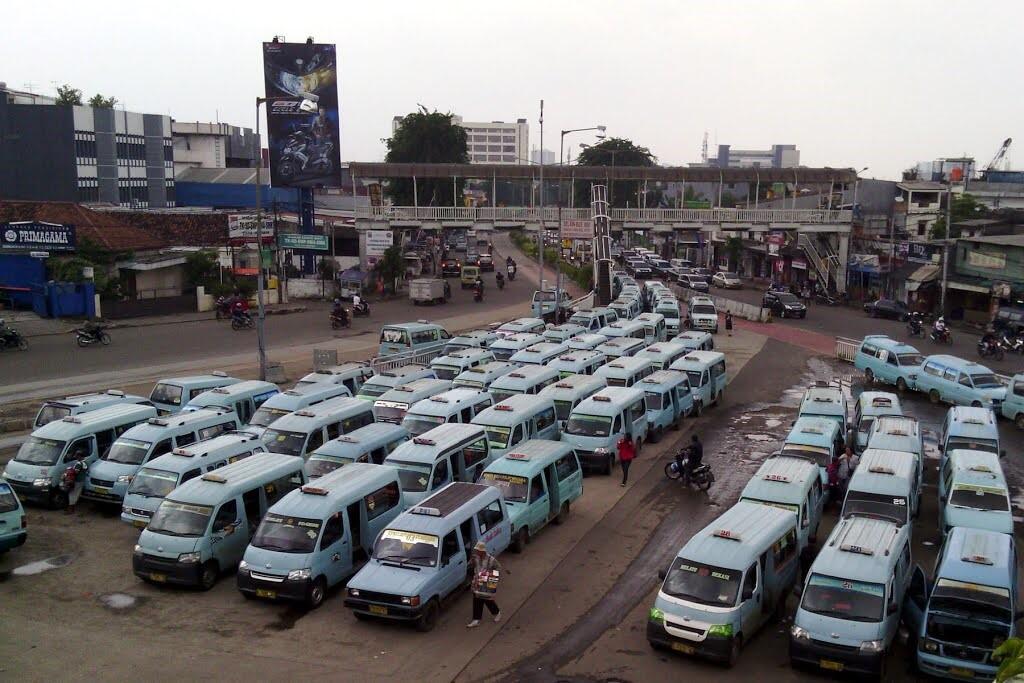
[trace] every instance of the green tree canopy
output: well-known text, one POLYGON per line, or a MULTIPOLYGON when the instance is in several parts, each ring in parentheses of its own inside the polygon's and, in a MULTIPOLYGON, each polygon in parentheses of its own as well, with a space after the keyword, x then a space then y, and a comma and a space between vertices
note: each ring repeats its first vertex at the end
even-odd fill
MULTIPOLYGON (((393 163, 469 163, 466 129, 454 124, 452 113, 431 112, 421 105, 420 110, 402 118, 393 136, 387 140, 386 162, 393 163)), ((465 179, 459 177, 454 184, 450 179, 417 179, 415 196, 419 205, 452 206, 457 199, 460 203, 465 179)), ((395 205, 411 207, 414 203, 413 182, 411 178, 397 178, 390 181, 387 192, 395 205)))
MULTIPOLYGON (((597 144, 586 147, 577 158, 576 163, 582 166, 637 166, 650 167, 656 165, 656 158, 648 148, 637 145, 631 140, 623 138, 608 138, 597 144)), ((638 197, 639 181, 612 181, 609 188, 609 199, 612 207, 624 207, 628 204, 634 207, 638 206, 638 197)), ((590 182, 578 182, 575 193, 576 206, 582 208, 590 206, 590 182)))
POLYGON ((185 278, 188 285, 194 287, 204 285, 210 285, 219 281, 219 262, 216 252, 209 250, 202 250, 190 253, 186 257, 184 267, 185 278))
MULTIPOLYGON (((959 237, 959 231, 955 225, 958 221, 987 217, 988 213, 987 207, 979 202, 974 196, 968 193, 964 193, 958 196, 953 197, 950 209, 951 217, 954 224, 952 234, 948 235, 952 238, 959 237)), ((946 215, 942 214, 936 221, 929 232, 929 239, 945 239, 947 236, 946 215)))
POLYGON ((70 85, 66 83, 57 87, 57 96, 56 104, 62 106, 82 105, 82 94, 81 90, 74 88, 70 85))
POLYGON ((97 93, 88 101, 89 105, 95 108, 112 108, 117 104, 118 100, 114 97, 105 97, 101 94, 97 93))

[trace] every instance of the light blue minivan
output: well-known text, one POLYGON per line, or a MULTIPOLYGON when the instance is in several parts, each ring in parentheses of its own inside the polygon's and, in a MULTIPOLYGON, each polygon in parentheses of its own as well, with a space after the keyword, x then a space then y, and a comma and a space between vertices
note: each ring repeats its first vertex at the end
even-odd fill
POLYGON ((150 405, 134 404, 119 404, 80 414, 68 416, 38 428, 23 442, 15 456, 5 467, 3 477, 23 501, 35 501, 55 507, 64 507, 67 503, 67 493, 59 487, 63 474, 70 465, 80 461, 90 467, 122 435, 136 425, 156 416, 156 409, 150 405))
POLYGON ((987 408, 955 406, 948 410, 940 432, 938 448, 942 454, 940 466, 953 450, 964 449, 990 452, 1005 458, 1006 451, 1001 449, 998 428, 993 411, 987 408))
POLYGON ((686 372, 689 378, 690 386, 693 392, 695 405, 694 414, 699 416, 704 408, 713 405, 717 405, 723 397, 727 382, 726 363, 725 355, 719 352, 709 351, 692 351, 670 365, 668 369, 686 372))
POLYGON ((545 342, 544 337, 539 334, 527 332, 525 333, 511 334, 493 342, 489 348, 494 355, 495 359, 502 361, 510 361, 511 357, 521 350, 533 345, 545 342))
POLYGON ((592 375, 608 360, 604 354, 598 351, 570 350, 548 363, 548 367, 557 370, 561 378, 574 375, 592 375))
POLYGON ((418 436, 442 424, 449 423, 470 423, 476 415, 493 405, 493 399, 488 392, 461 386, 417 402, 406 412, 401 423, 411 436, 418 436))
POLYGON ((682 343, 678 341, 667 341, 653 344, 637 353, 637 357, 650 359, 655 370, 662 370, 669 369, 671 364, 688 353, 689 349, 682 343))
POLYGON ((496 404, 512 396, 524 394, 534 395, 557 380, 559 376, 558 371, 553 368, 535 365, 528 365, 516 369, 495 379, 490 385, 488 390, 496 404))
POLYGON ((467 370, 457 376, 452 382, 453 388, 467 388, 482 391, 489 391, 490 385, 498 378, 516 370, 518 366, 506 361, 493 361, 467 370))
POLYGON ((848 425, 847 421, 849 413, 847 403, 846 396, 841 388, 819 380, 814 386, 807 389, 802 398, 798 412, 798 417, 818 417, 836 422, 839 427, 842 438, 845 442, 848 425))
POLYGON ((510 362, 518 366, 537 365, 541 366, 546 365, 569 350, 567 342, 541 342, 525 348, 512 355, 509 359, 510 362))
POLYGON ((833 420, 817 417, 798 417, 784 441, 780 454, 793 457, 803 458, 815 463, 819 468, 822 486, 826 485, 828 480, 826 471, 829 464, 843 451, 843 441, 838 424, 833 420))
POLYGON ((324 383, 298 385, 294 388, 274 395, 259 407, 253 415, 244 429, 244 431, 260 436, 279 419, 293 412, 311 407, 330 399, 343 396, 348 397, 352 396, 349 388, 343 383, 324 382, 324 383))
POLYGON ((924 461, 925 457, 921 425, 916 418, 895 416, 879 416, 874 422, 868 441, 868 449, 878 449, 910 453, 914 458, 917 471, 917 488, 920 489, 924 476, 924 461))
POLYGON ((660 440, 667 429, 677 429, 684 416, 691 414, 693 410, 693 396, 689 384, 688 376, 685 372, 673 370, 658 370, 633 385, 644 391, 647 411, 649 441, 654 443, 660 440))
POLYGON ((653 647, 720 661, 731 667, 737 663, 742 649, 764 624, 784 613, 786 598, 797 581, 800 563, 797 536, 797 515, 785 509, 740 501, 697 533, 681 548, 668 569, 660 574, 663 581, 648 616, 646 636, 653 647))
POLYGON ((863 451, 867 446, 872 426, 876 417, 889 415, 902 416, 903 412, 899 397, 895 394, 887 392, 863 391, 858 397, 855 404, 852 428, 855 432, 855 439, 854 448, 858 453, 863 451))
POLYGON ((419 631, 430 631, 436 626, 441 604, 457 590, 465 586, 469 580, 470 554, 476 543, 484 543, 487 553, 497 556, 506 549, 510 541, 510 520, 500 493, 495 487, 462 482, 453 482, 397 517, 377 536, 370 561, 347 583, 345 603, 359 619, 378 618, 394 621, 412 622, 419 631))
POLYGON ((870 385, 876 381, 894 385, 902 392, 916 388, 924 358, 919 351, 913 347, 883 335, 867 335, 860 343, 855 354, 854 363, 855 367, 864 373, 866 383, 870 385))
POLYGON ((132 567, 136 576, 149 583, 186 585, 208 590, 213 587, 222 572, 237 565, 266 511, 289 492, 305 483, 302 459, 287 455, 260 453, 190 480, 172 491, 162 502, 141 534, 132 554, 132 567))
POLYGON ((823 514, 825 496, 817 467, 814 463, 803 458, 775 455, 768 457, 746 485, 740 495, 740 500, 790 511, 797 515, 798 527, 798 541, 800 553, 817 541, 818 531, 823 514))
POLYGON ((414 405, 419 402, 450 390, 452 386, 451 381, 445 379, 423 378, 397 386, 381 395, 373 404, 372 412, 376 421, 400 424, 404 418, 407 411, 414 405))
POLYGON ((138 404, 151 405, 150 400, 146 397, 127 394, 123 391, 110 389, 102 392, 69 396, 64 398, 46 401, 41 406, 33 422, 33 429, 41 427, 51 422, 110 406, 122 404, 138 404))
POLYGON ((372 402, 389 390, 397 386, 422 378, 436 378, 434 371, 427 366, 419 364, 409 364, 378 373, 365 382, 360 388, 356 397, 362 400, 372 402))
POLYGON ((955 526, 946 537, 940 550, 933 579, 929 583, 920 567, 915 568, 904 608, 904 618, 911 635, 910 643, 915 653, 917 669, 932 676, 962 680, 993 680, 998 667, 992 652, 1007 640, 1017 636, 1016 621, 1020 617, 1016 550, 1013 535, 955 526))
POLYGON ((643 357, 622 357, 609 361, 595 371, 595 376, 604 378, 609 386, 633 386, 655 371, 651 360, 643 357))
POLYGON ((417 504, 432 493, 452 482, 472 482, 477 480, 485 467, 494 459, 489 448, 487 431, 482 427, 474 424, 446 423, 400 445, 385 458, 384 464, 398 468, 402 487, 403 505, 410 507, 417 504))
POLYGON ((570 350, 593 350, 610 339, 603 335, 595 333, 585 333, 569 339, 568 343, 570 350))
POLYGON ((609 361, 624 357, 630 357, 636 355, 647 346, 645 339, 631 338, 612 338, 595 348, 595 350, 605 355, 609 361))
POLYGON ((381 330, 378 354, 382 356, 406 353, 422 353, 439 351, 452 336, 442 326, 423 320, 413 322, 384 325, 381 330))
POLYGON ((400 485, 397 470, 388 466, 360 463, 352 463, 288 493, 270 508, 264 516, 238 567, 236 581, 239 591, 247 597, 304 602, 308 608, 316 608, 323 602, 328 589, 340 583, 353 574, 366 562, 381 531, 403 511, 400 485))
POLYGON ((341 396, 289 414, 277 420, 274 425, 264 432, 262 439, 269 452, 294 456, 304 459, 326 442, 343 434, 349 433, 374 422, 372 408, 364 401, 351 397, 341 396))
POLYGON ((571 504, 583 494, 583 479, 581 467, 571 446, 562 442, 538 439, 531 439, 521 444, 504 456, 494 461, 484 471, 479 482, 499 488, 506 506, 511 524, 512 550, 521 553, 531 538, 550 522, 561 524, 569 513, 571 504))
POLYGON ((990 369, 979 364, 948 355, 933 355, 925 358, 916 385, 917 389, 928 396, 932 403, 947 402, 955 405, 990 408, 996 411, 1001 410, 1001 405, 1006 396, 1007 388, 990 369))
POLYGON ((688 330, 682 332, 672 340, 675 342, 683 344, 688 350, 699 350, 710 351, 714 350, 714 338, 711 333, 697 330, 688 330))
POLYGON ((1024 374, 1015 374, 1008 385, 1005 399, 1001 406, 1001 412, 1003 416, 1013 421, 1019 429, 1024 429, 1024 374))
POLYGON ((958 449, 953 451, 945 461, 940 472, 939 499, 939 527, 943 534, 958 526, 987 530, 1012 535, 1014 531, 1013 513, 1007 483, 997 456, 991 453, 958 449))
POLYGON ((842 508, 841 517, 861 516, 888 520, 898 525, 907 525, 919 513, 920 497, 917 464, 911 454, 905 452, 868 448, 861 457, 860 462, 850 478, 842 508))
POLYGON ((580 325, 570 322, 555 326, 546 329, 542 334, 546 340, 557 343, 567 342, 574 337, 587 332, 587 328, 580 325))
POLYGON ((279 392, 278 386, 272 383, 258 380, 247 380, 233 384, 209 390, 202 393, 190 400, 183 410, 187 411, 208 408, 220 408, 233 410, 238 417, 239 422, 244 425, 248 423, 257 410, 268 400, 279 392))
POLYGON ((180 412, 187 403, 200 394, 211 389, 236 384, 241 381, 221 371, 215 371, 207 375, 201 375, 166 378, 158 381, 151 392, 149 399, 157 409, 160 416, 180 412))
POLYGON ((648 437, 648 425, 644 392, 636 387, 607 387, 580 402, 571 412, 563 430, 561 440, 571 445, 584 468, 601 470, 606 475, 610 474, 617 460, 617 442, 624 437, 636 443, 637 452, 648 437))
POLYGON ((430 366, 437 378, 450 381, 467 369, 495 360, 493 353, 487 349, 479 348, 467 348, 437 357, 430 361, 430 366))
POLYGON ((564 427, 565 422, 575 407, 582 401, 607 386, 606 382, 603 378, 584 374, 571 374, 563 377, 553 384, 549 385, 540 392, 539 396, 551 398, 554 402, 560 429, 564 427))
POLYGON ((399 446, 407 441, 410 435, 403 426, 383 422, 369 424, 327 442, 311 454, 304 466, 307 478, 311 481, 328 474, 347 464, 358 463, 383 464, 385 458, 399 446))
POLYGON ((24 544, 27 538, 27 517, 18 497, 9 483, 0 480, 0 555, 24 544))
POLYGON ((518 394, 509 397, 491 407, 486 409, 473 418, 472 424, 481 426, 486 430, 492 459, 500 457, 525 440, 534 439, 559 440, 560 432, 553 399, 546 396, 518 394))
POLYGON ((295 384, 295 389, 311 384, 329 383, 334 384, 344 384, 349 390, 353 396, 357 394, 363 383, 370 379, 374 373, 372 369, 367 363, 357 362, 346 362, 337 365, 322 367, 306 375, 295 384))

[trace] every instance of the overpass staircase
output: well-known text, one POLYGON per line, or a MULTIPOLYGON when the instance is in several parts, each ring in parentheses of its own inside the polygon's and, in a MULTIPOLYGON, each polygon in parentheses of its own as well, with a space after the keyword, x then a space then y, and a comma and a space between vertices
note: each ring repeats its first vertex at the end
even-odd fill
POLYGON ((845 273, 843 273, 841 259, 827 236, 819 233, 798 233, 798 245, 804 252, 818 276, 819 281, 824 285, 829 292, 841 292, 845 290, 845 273))

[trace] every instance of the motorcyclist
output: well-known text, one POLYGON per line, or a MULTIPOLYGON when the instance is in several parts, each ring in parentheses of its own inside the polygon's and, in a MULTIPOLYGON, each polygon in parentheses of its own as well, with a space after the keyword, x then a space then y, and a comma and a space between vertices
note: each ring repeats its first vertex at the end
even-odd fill
POLYGON ((495 275, 497 286, 502 289, 504 285, 504 277, 501 272, 497 272, 495 275))
POLYGON ((245 305, 241 299, 236 299, 232 306, 232 319, 244 320, 248 315, 245 305))
POLYGON ((941 339, 948 333, 948 330, 943 316, 938 317, 933 324, 933 332, 934 336, 941 339))
POLYGON ((94 339, 98 339, 103 327, 95 321, 90 319, 84 322, 82 329, 85 335, 94 339))
POLYGON ((986 347, 989 352, 994 351, 998 344, 998 340, 993 327, 988 326, 984 334, 980 339, 980 343, 986 347))
POLYGON ((482 301, 483 299, 483 293, 484 287, 482 279, 478 276, 474 284, 474 294, 476 299, 482 301))
POLYGON ((362 310, 363 303, 360 294, 354 294, 352 298, 353 311, 362 310))
POLYGON ((916 311, 911 313, 908 322, 911 328, 914 333, 919 333, 922 327, 922 314, 916 311))
POLYGON ((692 434, 691 445, 684 449, 680 449, 675 456, 678 470, 682 473, 682 480, 688 484, 694 470, 701 465, 703 454, 703 446, 697 434, 692 434))
POLYGON ((0 319, 0 340, 5 342, 9 341, 14 342, 17 336, 15 330, 7 325, 5 320, 0 319))
MULTIPOLYGON (((344 307, 340 299, 334 298, 333 307, 331 313, 331 317, 338 320, 343 324, 346 324, 348 320, 348 312, 344 307)), ((355 301, 356 297, 352 299, 355 301)))

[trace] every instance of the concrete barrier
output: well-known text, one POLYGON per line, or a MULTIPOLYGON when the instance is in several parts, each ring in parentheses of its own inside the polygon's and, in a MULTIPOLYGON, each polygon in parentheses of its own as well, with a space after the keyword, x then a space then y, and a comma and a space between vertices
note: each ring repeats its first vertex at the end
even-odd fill
POLYGON ((755 322, 771 322, 770 310, 761 307, 714 295, 698 293, 685 289, 678 289, 678 295, 681 300, 688 302, 694 296, 700 296, 712 299, 718 311, 722 313, 729 311, 736 317, 755 322))

